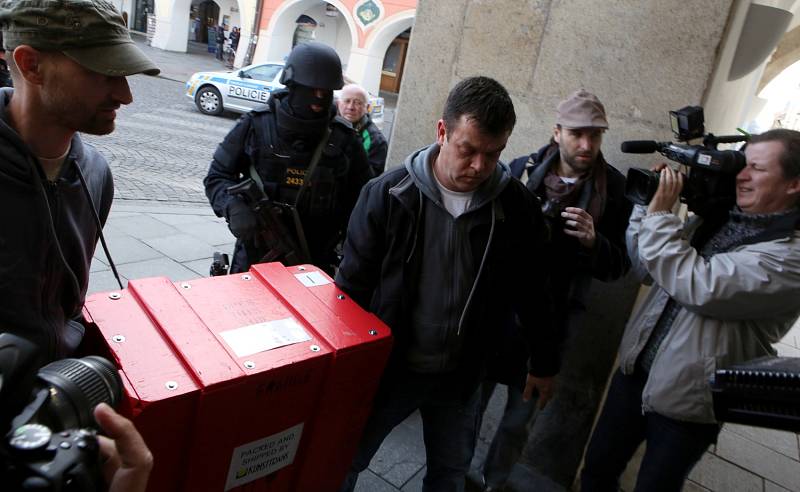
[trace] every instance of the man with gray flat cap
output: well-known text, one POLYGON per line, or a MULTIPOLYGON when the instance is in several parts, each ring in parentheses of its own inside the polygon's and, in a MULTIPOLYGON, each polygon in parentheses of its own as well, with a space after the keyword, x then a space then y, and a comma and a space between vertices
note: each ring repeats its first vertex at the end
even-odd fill
POLYGON ((81 311, 88 285, 90 264, 113 197, 113 182, 108 163, 95 149, 83 143, 76 132, 98 135, 112 133, 117 109, 133 101, 125 76, 141 73, 156 75, 160 70, 133 43, 121 16, 110 3, 100 0, 31 0, 0 2, 0 24, 14 88, 4 88, 0 93, 0 221, 4 225, 0 237, 0 329, 28 338, 36 344, 48 361, 71 355, 82 341, 81 311))
MULTIPOLYGON (((594 405, 587 401, 585 376, 579 372, 588 364, 571 356, 585 324, 586 300, 592 279, 611 281, 622 277, 630 267, 625 245, 625 233, 632 206, 624 196, 625 177, 606 162, 600 149, 608 123, 604 106, 595 95, 580 89, 558 104, 556 122, 550 142, 535 153, 515 159, 510 164, 512 174, 523 181, 539 199, 551 232, 554 252, 552 286, 559 316, 565 320, 566 332, 562 369, 558 379, 559 390, 551 403, 537 415, 535 401, 523 401, 522 392, 502 374, 494 374, 483 387, 483 404, 487 404, 497 382, 509 384, 506 408, 485 460, 470 476, 486 490, 499 490, 503 487, 529 438, 534 421, 540 420, 552 435, 544 439, 537 437, 536 442, 555 439, 562 443, 586 439, 592 423, 594 405), (568 407, 576 401, 581 402, 578 409, 568 407), (569 414, 570 421, 565 424, 563 414, 569 414)), ((566 476, 573 475, 580 462, 580 449, 573 454, 563 445, 555 466, 566 476)), ((499 354, 500 358, 525 360, 525 354, 499 354)), ((513 347, 524 347, 523 343, 507 345, 513 347)))

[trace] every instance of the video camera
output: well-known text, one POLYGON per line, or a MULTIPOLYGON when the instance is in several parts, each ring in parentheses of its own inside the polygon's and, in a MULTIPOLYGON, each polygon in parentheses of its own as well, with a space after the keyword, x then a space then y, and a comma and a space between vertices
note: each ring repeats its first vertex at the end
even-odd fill
POLYGON ((101 401, 115 407, 122 397, 122 384, 115 365, 102 357, 90 356, 79 359, 62 359, 41 367, 37 349, 29 340, 4 332, 0 337, 0 430, 2 437, 0 444, 0 482, 5 490, 70 491, 103 490, 98 440, 96 436, 93 410, 101 401))
MULTIPOLYGON (((746 141, 749 137, 745 135, 715 136, 711 134, 705 134, 703 108, 698 106, 687 106, 676 111, 669 111, 672 130, 677 140, 685 142, 703 137, 703 145, 676 144, 672 142, 640 141, 626 141, 621 144, 621 151, 625 153, 660 153, 669 159, 689 168, 684 176, 684 184, 681 194, 681 201, 687 204, 690 211, 702 216, 730 209, 736 203, 735 183, 737 174, 744 168, 746 161, 743 152, 736 150, 716 150, 719 143, 732 143, 746 141)), ((647 205, 657 190, 659 179, 659 173, 640 168, 632 168, 628 170, 625 195, 634 204, 647 205)))

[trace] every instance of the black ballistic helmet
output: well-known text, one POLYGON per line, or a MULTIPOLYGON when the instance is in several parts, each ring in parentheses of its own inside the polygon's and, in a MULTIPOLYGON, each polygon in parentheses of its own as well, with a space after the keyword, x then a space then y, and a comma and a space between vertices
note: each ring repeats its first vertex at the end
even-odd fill
POLYGON ((298 84, 317 89, 336 90, 341 89, 344 84, 340 59, 334 49, 322 43, 313 41, 296 45, 287 59, 280 81, 284 85, 298 84))

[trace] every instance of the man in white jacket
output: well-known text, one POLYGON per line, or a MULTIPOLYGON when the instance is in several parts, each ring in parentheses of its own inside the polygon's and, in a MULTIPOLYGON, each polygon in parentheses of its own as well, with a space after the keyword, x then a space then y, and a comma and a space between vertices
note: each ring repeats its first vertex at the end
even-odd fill
POLYGON ((659 187, 648 207, 636 206, 626 235, 633 268, 654 285, 640 308, 630 318, 619 351, 620 370, 613 377, 607 398, 586 453, 581 480, 582 491, 617 491, 619 476, 642 441, 648 443, 637 477, 636 490, 680 490, 687 474, 718 435, 720 427, 713 412, 709 381, 716 368, 775 353, 771 345, 781 340, 800 314, 800 141, 800 132, 781 129, 754 136, 745 151, 746 165, 736 177, 736 204, 715 227, 694 215, 685 223, 671 212, 683 186, 683 176, 662 163, 655 169, 660 172, 659 187))

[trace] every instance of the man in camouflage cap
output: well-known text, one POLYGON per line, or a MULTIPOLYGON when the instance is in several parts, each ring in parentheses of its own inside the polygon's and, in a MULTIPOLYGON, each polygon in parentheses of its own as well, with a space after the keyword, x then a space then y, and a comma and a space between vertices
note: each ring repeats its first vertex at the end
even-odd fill
MULTIPOLYGON (((14 88, 0 89, 0 220, 3 226, 0 236, 0 333, 9 332, 31 339, 49 361, 70 355, 82 341, 81 311, 88 285, 89 271, 97 240, 110 209, 113 193, 113 181, 107 162, 95 149, 83 144, 77 132, 101 135, 113 132, 117 108, 133 101, 125 76, 141 73, 155 75, 160 71, 134 44, 119 13, 103 0, 0 0, 0 24, 14 88)), ((99 421, 117 444, 101 445, 107 464, 124 464, 112 478, 112 486, 145 487, 153 459, 134 427, 110 409, 99 409, 99 421)))
POLYGON ((34 341, 49 361, 70 355, 82 341, 83 329, 79 319, 88 285, 89 269, 97 241, 111 205, 114 183, 107 162, 96 150, 82 142, 77 132, 101 135, 113 132, 117 108, 133 101, 125 76, 138 73, 157 74, 160 70, 135 46, 118 11, 104 0, 0 0, 0 25, 14 87, 0 90, 0 219, 4 225, 0 238, 0 332, 9 331, 34 341))

